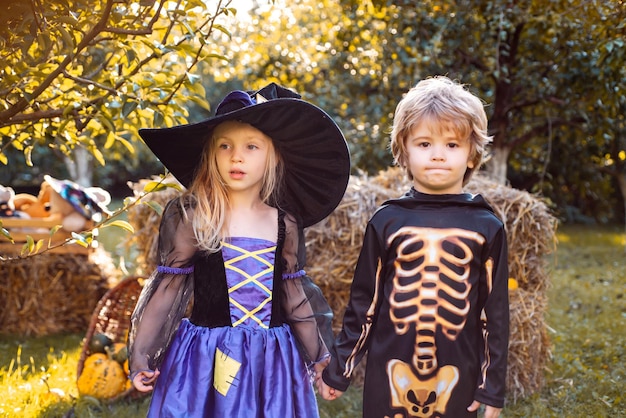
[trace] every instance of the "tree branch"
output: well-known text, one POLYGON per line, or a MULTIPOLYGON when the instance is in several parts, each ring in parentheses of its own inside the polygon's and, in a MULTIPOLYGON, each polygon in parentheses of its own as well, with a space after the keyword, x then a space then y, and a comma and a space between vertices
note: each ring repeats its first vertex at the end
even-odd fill
MULTIPOLYGON (((114 0, 107 0, 103 13, 100 19, 89 32, 85 35, 81 41, 71 53, 67 54, 63 60, 42 82, 32 93, 31 98, 34 101, 46 90, 59 75, 63 73, 73 60, 76 55, 80 53, 83 49, 87 47, 90 41, 98 35, 106 25, 113 5, 114 0)), ((8 109, 0 112, 0 127, 15 123, 13 121, 17 114, 24 111, 30 104, 26 98, 22 97, 12 106, 8 109)))
POLYGON ((522 144, 544 132, 551 128, 553 129, 558 126, 573 126, 577 127, 584 123, 585 119, 581 117, 576 117, 571 119, 553 119, 541 125, 537 125, 532 128, 526 132, 522 135, 515 138, 508 143, 511 149, 513 149, 522 144))

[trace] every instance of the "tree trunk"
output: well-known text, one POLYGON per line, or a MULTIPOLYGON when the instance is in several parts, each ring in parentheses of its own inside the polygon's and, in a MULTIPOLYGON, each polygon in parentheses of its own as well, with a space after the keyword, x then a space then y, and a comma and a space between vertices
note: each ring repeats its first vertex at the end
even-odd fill
MULTIPOLYGON (((617 180, 621 194, 624 207, 624 213, 625 211, 624 220, 624 229, 626 233, 626 172, 622 172, 622 173, 615 176, 617 180)), ((624 250, 626 253, 626 245, 625 243, 624 250)))
POLYGON ((488 175, 491 179, 499 184, 504 185, 507 183, 507 163, 510 152, 510 149, 506 147, 498 148, 492 148, 492 153, 491 157, 485 166, 486 171, 488 175))
POLYGON ((77 147, 72 152, 72 156, 65 156, 64 161, 72 180, 84 187, 92 187, 93 171, 92 156, 85 148, 77 147))

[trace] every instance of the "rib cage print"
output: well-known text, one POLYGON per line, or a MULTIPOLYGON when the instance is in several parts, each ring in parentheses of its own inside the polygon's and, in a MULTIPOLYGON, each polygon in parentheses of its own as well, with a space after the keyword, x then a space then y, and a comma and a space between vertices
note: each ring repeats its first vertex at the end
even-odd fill
POLYGON ((458 370, 452 365, 438 366, 435 334, 439 331, 449 340, 454 341, 464 327, 470 307, 468 296, 472 287, 467 280, 474 255, 468 241, 481 245, 485 242, 484 237, 476 232, 456 228, 440 229, 435 228, 403 227, 388 238, 388 245, 399 239, 395 256, 393 287, 390 297, 390 318, 398 335, 404 335, 410 330, 415 329, 415 337, 412 367, 408 365, 402 366, 400 360, 391 360, 388 365, 393 407, 405 409, 410 417, 428 417, 435 413, 445 413, 446 405, 458 379, 458 370))

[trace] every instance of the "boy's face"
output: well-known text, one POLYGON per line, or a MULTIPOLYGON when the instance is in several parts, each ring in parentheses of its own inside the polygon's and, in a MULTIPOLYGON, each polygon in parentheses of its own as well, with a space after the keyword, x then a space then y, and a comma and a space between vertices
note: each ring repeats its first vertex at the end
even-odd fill
POLYGON ((467 168, 473 168, 474 164, 470 160, 471 146, 469 138, 459 138, 455 132, 444 125, 440 125, 436 123, 421 122, 411 130, 406 140, 407 160, 406 158, 407 167, 413 177, 413 185, 417 191, 429 194, 458 194, 462 192, 463 180, 467 168))

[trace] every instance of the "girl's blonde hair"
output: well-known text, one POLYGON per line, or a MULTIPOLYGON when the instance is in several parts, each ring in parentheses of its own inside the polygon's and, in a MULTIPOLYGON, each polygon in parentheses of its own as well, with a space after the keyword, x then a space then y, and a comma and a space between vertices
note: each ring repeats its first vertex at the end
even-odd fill
POLYGON ((421 81, 409 91, 396 107, 391 135, 390 148, 394 159, 394 163, 405 169, 409 180, 414 180, 407 163, 407 154, 406 141, 412 129, 422 122, 429 123, 432 127, 442 130, 449 129, 456 133, 459 138, 469 138, 471 147, 470 160, 473 164, 472 168, 468 168, 464 176, 463 185, 467 184, 472 175, 481 166, 486 151, 486 147, 493 139, 487 134, 488 120, 481 100, 467 90, 465 86, 444 76, 436 76, 421 81))
MULTIPOLYGON (((213 136, 205 142, 200 163, 188 191, 180 199, 181 208, 190 197, 194 206, 194 215, 192 221, 192 225, 199 249, 215 252, 220 251, 226 220, 227 210, 230 204, 227 186, 219 172, 216 159, 216 146, 217 138, 213 136)), ((273 141, 270 141, 270 149, 266 163, 260 194, 261 201, 272 206, 278 206, 278 198, 283 177, 283 163, 273 141)))

